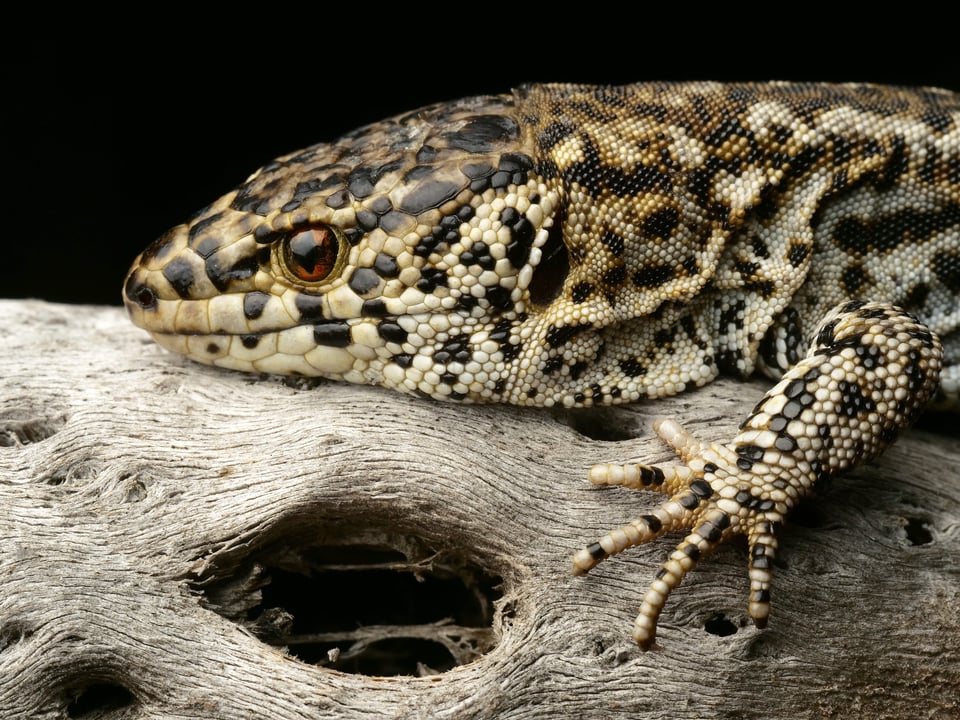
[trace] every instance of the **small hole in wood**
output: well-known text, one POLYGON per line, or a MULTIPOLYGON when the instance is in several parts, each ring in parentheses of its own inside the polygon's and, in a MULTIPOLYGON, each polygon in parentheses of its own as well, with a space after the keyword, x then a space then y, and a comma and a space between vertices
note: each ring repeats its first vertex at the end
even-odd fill
POLYGON ((268 549, 248 561, 238 575, 199 583, 208 607, 252 630, 263 642, 280 647, 304 662, 352 673, 380 676, 436 674, 475 660, 492 649, 498 640, 493 628, 494 604, 501 596, 499 579, 452 553, 434 552, 414 538, 403 537, 390 544, 318 545, 294 549, 289 547, 268 549))
POLYGON ((906 518, 905 531, 909 542, 915 546, 919 546, 929 544, 934 540, 928 524, 925 520, 915 517, 906 518))
POLYGON ((97 718, 101 720, 105 720, 115 713, 120 717, 120 712, 133 704, 134 698, 131 692, 123 686, 115 683, 99 682, 78 688, 74 688, 68 692, 67 716, 71 718, 97 718))
POLYGON ((593 440, 608 442, 624 441, 643 437, 646 433, 641 417, 636 414, 622 408, 599 407, 557 411, 556 416, 559 420, 580 434, 593 440))
POLYGON ((0 653, 17 644, 29 639, 33 635, 33 630, 17 622, 12 622, 0 627, 0 653))
POLYGON ((736 624, 730 620, 722 613, 717 613, 710 617, 704 624, 704 628, 708 633, 722 637, 730 636, 736 633, 738 629, 736 624))
POLYGON ((40 442, 54 435, 62 428, 66 421, 65 416, 39 417, 25 412, 0 419, 0 447, 14 447, 27 445, 40 442))

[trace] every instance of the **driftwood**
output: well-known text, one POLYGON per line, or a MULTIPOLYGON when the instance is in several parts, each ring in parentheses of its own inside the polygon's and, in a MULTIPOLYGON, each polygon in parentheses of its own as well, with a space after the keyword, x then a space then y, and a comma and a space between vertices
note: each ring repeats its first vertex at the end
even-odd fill
POLYGON ((960 707, 960 446, 955 436, 914 429, 880 460, 834 483, 818 501, 806 502, 782 533, 770 627, 760 632, 748 622, 745 546, 731 543, 704 560, 670 598, 660 622, 657 650, 641 653, 628 636, 641 594, 679 537, 666 537, 607 561, 583 579, 570 576, 570 556, 576 549, 662 500, 658 495, 589 485, 585 470, 598 461, 670 461, 671 453, 649 430, 652 418, 672 414, 706 440, 725 440, 763 392, 764 383, 723 382, 662 402, 578 414, 436 403, 373 388, 252 376, 200 366, 165 353, 128 323, 121 309, 0 300, 0 718, 690 718, 959 717, 960 707))

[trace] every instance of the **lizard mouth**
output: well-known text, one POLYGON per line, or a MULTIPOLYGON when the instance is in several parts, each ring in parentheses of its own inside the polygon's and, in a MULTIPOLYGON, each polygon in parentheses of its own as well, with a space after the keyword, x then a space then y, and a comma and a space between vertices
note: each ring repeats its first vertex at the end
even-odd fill
POLYGON ((370 364, 360 358, 363 348, 352 342, 341 347, 316 343, 314 326, 303 325, 279 330, 240 335, 220 333, 210 334, 187 334, 158 331, 149 331, 153 339, 163 348, 201 363, 246 372, 334 377, 341 378, 356 371, 363 372, 370 364))

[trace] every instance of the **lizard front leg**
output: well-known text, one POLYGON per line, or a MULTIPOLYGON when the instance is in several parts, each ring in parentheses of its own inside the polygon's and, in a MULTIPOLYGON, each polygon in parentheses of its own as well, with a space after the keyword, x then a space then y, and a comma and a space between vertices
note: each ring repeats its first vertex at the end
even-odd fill
POLYGON ((573 573, 581 576, 609 556, 675 529, 691 529, 661 568, 645 594, 633 630, 633 637, 643 649, 654 644, 657 620, 670 592, 704 555, 735 534, 746 534, 749 546, 750 614, 757 627, 765 627, 768 618, 772 565, 777 546, 776 530, 799 500, 809 494, 817 480, 844 471, 879 454, 906 427, 914 421, 937 388, 943 353, 938 338, 916 319, 890 304, 855 302, 845 303, 831 311, 817 329, 808 353, 759 402, 730 443, 705 445, 668 419, 654 425, 659 435, 675 450, 683 463, 662 468, 644 465, 597 465, 589 471, 591 482, 664 491, 672 496, 659 507, 574 554, 573 573))

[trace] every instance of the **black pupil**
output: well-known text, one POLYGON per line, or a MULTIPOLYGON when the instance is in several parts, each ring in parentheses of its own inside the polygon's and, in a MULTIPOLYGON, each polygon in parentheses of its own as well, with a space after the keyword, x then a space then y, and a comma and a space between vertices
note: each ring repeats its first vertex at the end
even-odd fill
POLYGON ((335 236, 328 228, 311 228, 290 237, 287 244, 287 252, 290 265, 304 280, 319 280, 325 278, 331 271, 336 263, 338 246, 335 236))

